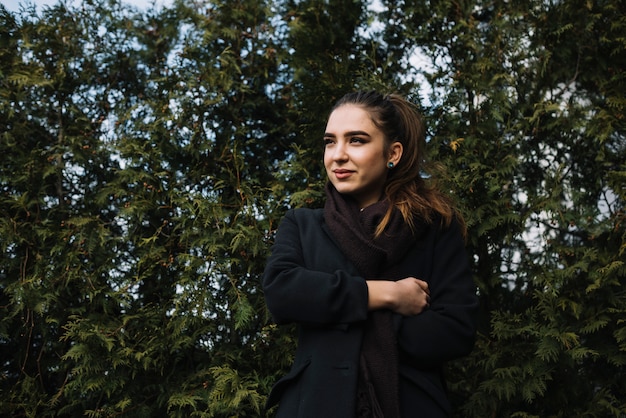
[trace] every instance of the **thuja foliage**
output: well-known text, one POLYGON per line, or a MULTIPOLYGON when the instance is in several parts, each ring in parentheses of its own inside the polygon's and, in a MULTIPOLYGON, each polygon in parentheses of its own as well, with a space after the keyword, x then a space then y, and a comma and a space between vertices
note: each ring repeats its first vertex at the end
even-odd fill
POLYGON ((272 167, 286 158, 285 103, 276 84, 278 46, 274 46, 265 3, 213 3, 195 11, 180 4, 173 8, 139 13, 117 3, 97 2, 73 6, 61 4, 37 13, 25 11, 18 16, 3 11, 2 153, 7 157, 2 164, 2 369, 0 414, 14 416, 205 416, 258 416, 276 368, 289 359, 276 360, 266 348, 270 335, 258 278, 267 254, 268 235, 281 203, 271 201, 272 167))
POLYGON ((469 244, 481 298, 483 325, 472 357, 456 364, 451 373, 459 378, 454 387, 464 392, 459 416, 625 416, 625 281, 624 168, 626 148, 624 110, 626 46, 617 33, 625 29, 624 6, 615 2, 475 2, 464 4, 441 1, 406 9, 401 22, 431 58, 435 69, 425 74, 433 87, 428 114, 432 123, 435 158, 447 161, 450 188, 463 208, 470 228, 469 244))
POLYGON ((480 329, 474 353, 447 366, 446 374, 457 417, 626 416, 626 328, 625 125, 626 11, 620 2, 383 1, 375 3, 342 0, 173 2, 161 8, 137 9, 116 1, 92 0, 10 12, 0 6, 0 283, 0 416, 260 417, 272 383, 288 368, 295 345, 293 329, 274 326, 264 305, 260 279, 276 227, 287 208, 322 204, 321 133, 332 102, 355 87, 397 91, 411 98, 426 116, 431 158, 442 163, 441 183, 458 203, 468 221, 468 244, 481 303, 480 329))

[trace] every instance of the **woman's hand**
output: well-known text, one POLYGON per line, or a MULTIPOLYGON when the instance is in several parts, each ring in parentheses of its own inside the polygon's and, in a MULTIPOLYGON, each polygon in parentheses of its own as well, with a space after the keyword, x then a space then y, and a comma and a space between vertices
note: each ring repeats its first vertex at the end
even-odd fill
POLYGON ((407 278, 393 282, 394 281, 376 280, 369 280, 366 282, 368 287, 368 307, 370 310, 383 309, 389 309, 399 314, 406 316, 410 316, 419 314, 425 310, 429 305, 430 300, 428 283, 422 280, 411 277, 407 278))

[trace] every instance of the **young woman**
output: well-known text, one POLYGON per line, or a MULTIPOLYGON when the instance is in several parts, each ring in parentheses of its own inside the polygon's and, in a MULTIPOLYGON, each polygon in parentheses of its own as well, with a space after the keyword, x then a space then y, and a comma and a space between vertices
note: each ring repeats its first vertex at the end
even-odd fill
POLYGON ((324 164, 329 180, 326 187, 326 202, 323 209, 297 209, 288 212, 279 227, 263 279, 267 306, 278 324, 297 322, 299 330, 298 348, 292 370, 275 385, 268 399, 268 408, 279 403, 277 417, 343 418, 360 417, 384 418, 445 417, 451 412, 441 373, 444 362, 468 354, 473 347, 475 331, 474 315, 478 305, 463 239, 463 222, 447 198, 423 180, 425 135, 421 118, 409 102, 397 95, 384 96, 375 92, 359 92, 346 95, 337 102, 330 115, 324 136, 324 164))

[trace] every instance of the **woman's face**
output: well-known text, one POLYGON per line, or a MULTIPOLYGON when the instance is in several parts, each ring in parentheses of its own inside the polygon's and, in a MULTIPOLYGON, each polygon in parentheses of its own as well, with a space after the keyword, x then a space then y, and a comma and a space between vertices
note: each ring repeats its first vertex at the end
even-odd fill
POLYGON ((382 194, 388 171, 388 163, 392 162, 396 165, 402 153, 402 145, 398 142, 391 144, 389 151, 385 152, 386 142, 382 131, 375 126, 369 113, 361 107, 348 104, 335 109, 331 114, 328 120, 324 140, 325 144, 324 161, 325 168, 330 181, 340 193, 350 195, 358 201, 361 209, 378 201, 382 194))

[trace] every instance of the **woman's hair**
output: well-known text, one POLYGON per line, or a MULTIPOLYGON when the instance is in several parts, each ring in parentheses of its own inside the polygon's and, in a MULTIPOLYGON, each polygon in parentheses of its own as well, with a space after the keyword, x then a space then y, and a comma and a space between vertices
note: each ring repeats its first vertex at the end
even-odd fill
POLYGON ((374 91, 349 93, 338 100, 332 110, 348 104, 358 106, 369 113, 374 124, 382 131, 387 145, 385 152, 389 151, 391 144, 396 141, 402 143, 403 149, 401 158, 394 168, 390 169, 385 186, 385 195, 391 204, 376 230, 376 237, 383 233, 391 217, 394 206, 398 208, 407 224, 414 230, 416 217, 430 224, 438 214, 445 225, 449 225, 454 217, 463 224, 463 220, 448 197, 422 177, 422 173, 428 172, 432 165, 427 162, 425 152, 425 128, 421 116, 412 104, 397 94, 384 95, 374 91))

